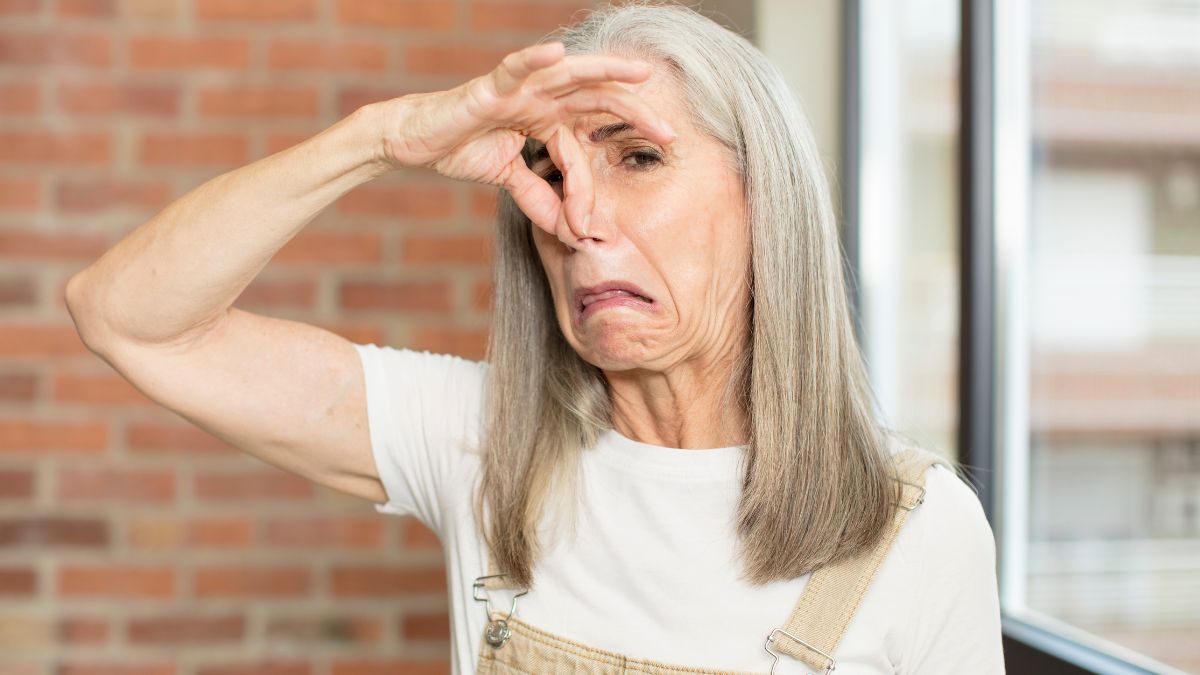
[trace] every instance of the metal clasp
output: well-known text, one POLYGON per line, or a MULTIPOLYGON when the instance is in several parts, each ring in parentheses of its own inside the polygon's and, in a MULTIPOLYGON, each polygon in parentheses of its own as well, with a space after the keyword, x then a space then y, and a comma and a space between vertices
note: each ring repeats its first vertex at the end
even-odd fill
POLYGON ((916 502, 910 507, 906 506, 902 503, 895 504, 898 506, 908 511, 912 511, 919 505, 923 504, 926 492, 924 487, 915 483, 910 482, 899 479, 895 479, 899 482, 921 490, 916 502))
MULTIPOLYGON (((775 667, 779 659, 779 654, 771 650, 770 645, 776 638, 776 633, 781 633, 814 652, 826 658, 829 662, 822 672, 827 675, 835 669, 836 664, 832 656, 818 649, 812 645, 789 633, 779 628, 775 628, 768 636, 764 645, 765 650, 774 657, 769 675, 774 675, 775 671, 775 667)), ((806 675, 813 675, 811 672, 806 675)))
POLYGON ((528 593, 528 589, 523 590, 512 597, 512 605, 507 615, 502 619, 492 619, 492 608, 485 584, 487 579, 509 576, 505 574, 483 575, 475 579, 473 585, 473 600, 484 602, 488 622, 485 628, 484 636, 486 641, 492 646, 497 648, 502 646, 511 636, 512 632, 508 625, 508 621, 516 610, 517 598, 528 593), (485 594, 480 598, 481 590, 485 594))

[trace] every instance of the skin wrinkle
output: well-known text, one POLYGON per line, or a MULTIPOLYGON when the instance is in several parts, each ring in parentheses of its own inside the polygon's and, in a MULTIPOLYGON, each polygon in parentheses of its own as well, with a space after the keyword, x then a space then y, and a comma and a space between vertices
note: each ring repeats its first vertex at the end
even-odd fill
MULTIPOLYGON (((687 118, 674 85, 657 69, 652 77, 638 84, 617 83, 639 95, 678 132, 676 140, 664 147, 641 138, 635 128, 596 143, 588 135, 620 119, 607 113, 578 116, 568 126, 581 145, 594 182, 594 202, 589 237, 577 238, 565 227, 556 235, 534 226, 533 239, 551 288, 558 324, 568 342, 584 360, 603 370, 613 405, 613 425, 624 436, 646 443, 679 448, 712 448, 746 444, 748 439, 734 434, 745 426, 745 412, 720 405, 719 398, 737 360, 749 348, 749 231, 740 176, 727 165, 722 144, 700 133, 687 118), (656 313, 621 306, 603 309, 575 328, 573 287, 609 279, 627 279, 639 285, 655 300, 656 313), (641 148, 650 148, 662 157, 661 162, 630 157, 641 148)), ((554 170, 547 157, 530 167, 544 177, 554 170)), ((562 197, 562 181, 552 183, 562 197)))

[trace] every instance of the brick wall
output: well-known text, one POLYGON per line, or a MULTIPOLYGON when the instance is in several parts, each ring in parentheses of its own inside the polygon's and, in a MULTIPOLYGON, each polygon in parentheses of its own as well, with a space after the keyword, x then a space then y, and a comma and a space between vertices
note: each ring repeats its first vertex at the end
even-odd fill
MULTIPOLYGON (((144 397, 81 344, 62 301, 64 282, 164 206, 209 178, 295 143, 371 100, 447 88, 491 69, 504 53, 533 42, 588 3, 567 1, 297 0, 0 0, 0 675, 199 673, 359 674, 448 672, 446 593, 440 543, 414 520, 382 516, 363 501, 313 485, 233 449, 144 397)), ((360 188, 330 207, 279 253, 236 304, 243 309, 320 324, 357 342, 412 346, 482 358, 487 322, 493 188, 449 181, 427 172, 401 172, 360 188)))

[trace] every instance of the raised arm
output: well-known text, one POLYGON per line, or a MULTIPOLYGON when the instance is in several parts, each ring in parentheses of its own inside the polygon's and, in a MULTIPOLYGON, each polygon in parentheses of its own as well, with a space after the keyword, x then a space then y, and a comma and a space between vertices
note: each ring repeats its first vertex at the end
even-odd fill
POLYGON ((520 152, 528 137, 543 141, 559 167, 583 166, 571 133, 558 133, 563 120, 582 111, 613 112, 669 142, 649 108, 622 88, 602 86, 611 80, 640 81, 651 73, 644 63, 612 56, 576 55, 564 58, 561 43, 546 43, 510 53, 493 71, 447 91, 405 96, 364 106, 303 143, 206 181, 144 223, 67 283, 65 303, 85 344, 147 396, 210 433, 263 460, 330 487, 380 503, 386 499, 371 452, 362 367, 352 343, 335 334, 308 324, 256 315, 231 305, 275 254, 325 207, 353 188, 398 167, 426 167, 452 178, 504 186, 534 223, 549 230, 565 225, 577 231, 588 208, 585 170, 564 169, 566 199, 526 166, 520 152))

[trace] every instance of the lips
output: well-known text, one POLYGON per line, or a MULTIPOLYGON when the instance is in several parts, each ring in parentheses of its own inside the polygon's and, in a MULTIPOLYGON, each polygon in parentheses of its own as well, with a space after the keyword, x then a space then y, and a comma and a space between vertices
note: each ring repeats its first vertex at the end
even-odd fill
POLYGON ((647 293, 635 284, 621 280, 609 280, 593 286, 576 288, 574 295, 577 316, 581 316, 590 306, 603 301, 624 298, 629 300, 618 304, 643 303, 651 305, 655 302, 647 293))

